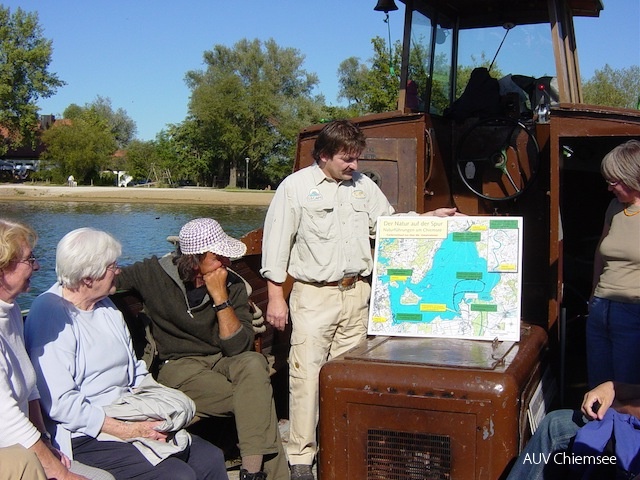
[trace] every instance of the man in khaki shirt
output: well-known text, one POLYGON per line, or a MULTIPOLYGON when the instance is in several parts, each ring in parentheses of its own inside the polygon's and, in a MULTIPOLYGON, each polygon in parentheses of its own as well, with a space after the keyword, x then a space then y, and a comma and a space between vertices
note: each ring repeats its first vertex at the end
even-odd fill
MULTIPOLYGON (((314 480, 311 468, 317 451, 316 430, 319 410, 318 397, 320 369, 325 362, 351 349, 366 338, 369 300, 371 289, 368 280, 373 268, 370 239, 374 236, 378 217, 393 214, 394 210, 378 186, 368 177, 357 172, 358 159, 365 147, 366 138, 357 126, 346 120, 329 122, 319 134, 312 153, 315 163, 290 175, 279 185, 265 218, 261 274, 268 280, 269 299, 266 319, 276 328, 283 330, 291 313, 292 328, 291 347, 289 358, 289 404, 290 436, 287 448, 292 480, 314 480), (288 273, 295 280, 288 305, 282 287, 288 273)), ((442 216, 455 215, 456 208, 445 208, 429 213, 442 216)))

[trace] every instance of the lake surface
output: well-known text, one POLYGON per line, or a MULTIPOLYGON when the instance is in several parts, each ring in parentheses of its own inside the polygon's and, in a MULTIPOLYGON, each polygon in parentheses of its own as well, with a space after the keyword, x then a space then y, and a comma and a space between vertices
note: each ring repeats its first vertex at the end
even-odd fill
POLYGON ((126 265, 153 255, 162 256, 173 249, 166 239, 170 235, 177 235, 183 225, 194 218, 211 217, 219 221, 226 233, 237 238, 254 229, 262 227, 268 206, 222 206, 162 204, 141 204, 66 202, 19 201, 3 203, 0 213, 1 217, 29 224, 37 231, 39 238, 34 253, 40 264, 40 270, 33 274, 30 292, 17 297, 22 309, 28 309, 36 296, 45 291, 55 282, 55 251, 58 241, 69 231, 82 227, 91 227, 108 232, 122 243, 123 253, 119 260, 120 265, 126 265))

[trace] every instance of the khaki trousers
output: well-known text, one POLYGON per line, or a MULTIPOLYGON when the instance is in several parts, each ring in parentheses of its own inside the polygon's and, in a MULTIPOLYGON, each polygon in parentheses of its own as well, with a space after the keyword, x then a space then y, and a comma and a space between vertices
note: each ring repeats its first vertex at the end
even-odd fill
MULTIPOLYGON (((47 480, 46 475, 35 453, 19 445, 15 445, 10 447, 0 448, 0 480, 47 480)), ((85 477, 90 480, 116 480, 111 474, 103 470, 88 466, 76 461, 72 461, 70 471, 74 473, 85 477)))
POLYGON ((46 480, 47 478, 41 465, 35 453, 27 449, 20 445, 14 445, 8 447, 0 448, 0 480, 46 480))
POLYGON ((278 428, 278 420, 274 403, 268 365, 264 355, 251 351, 230 357, 220 355, 185 357, 167 362, 161 366, 157 380, 164 385, 181 390, 193 400, 196 405, 197 415, 203 417, 234 415, 239 441, 239 448, 242 456, 255 455, 265 455, 264 470, 270 480, 283 480, 289 478, 289 472, 278 428))
POLYGON ((359 344, 366 338, 369 300, 371 289, 370 284, 359 280, 352 289, 341 291, 339 287, 323 286, 295 282, 289 300, 292 327, 291 348, 289 356, 289 397, 290 437, 287 446, 287 451, 290 464, 312 464, 318 448, 316 434, 319 412, 319 375, 321 367, 329 360, 342 354, 359 344))

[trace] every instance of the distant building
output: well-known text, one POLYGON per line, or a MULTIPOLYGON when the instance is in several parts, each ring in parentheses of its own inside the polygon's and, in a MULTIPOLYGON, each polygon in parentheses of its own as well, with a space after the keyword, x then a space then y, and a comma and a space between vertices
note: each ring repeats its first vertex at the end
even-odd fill
MULTIPOLYGON (((38 133, 35 148, 31 145, 24 145, 16 149, 9 149, 4 155, 0 156, 0 180, 5 181, 22 181, 27 180, 31 172, 39 170, 40 166, 40 156, 44 150, 44 146, 39 140, 40 136, 38 133)), ((56 122, 55 115, 41 115, 39 118, 39 133, 51 127, 56 122)), ((6 128, 0 126, 0 137, 5 138, 9 135, 6 128)))

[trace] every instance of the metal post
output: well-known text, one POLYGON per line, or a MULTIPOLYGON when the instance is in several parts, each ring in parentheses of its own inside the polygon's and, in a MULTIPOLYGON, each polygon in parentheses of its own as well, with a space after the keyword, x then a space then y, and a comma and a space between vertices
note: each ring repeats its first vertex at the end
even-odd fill
POLYGON ((246 188, 248 191, 249 187, 249 164, 250 158, 246 156, 245 161, 246 162, 245 179, 246 188))

